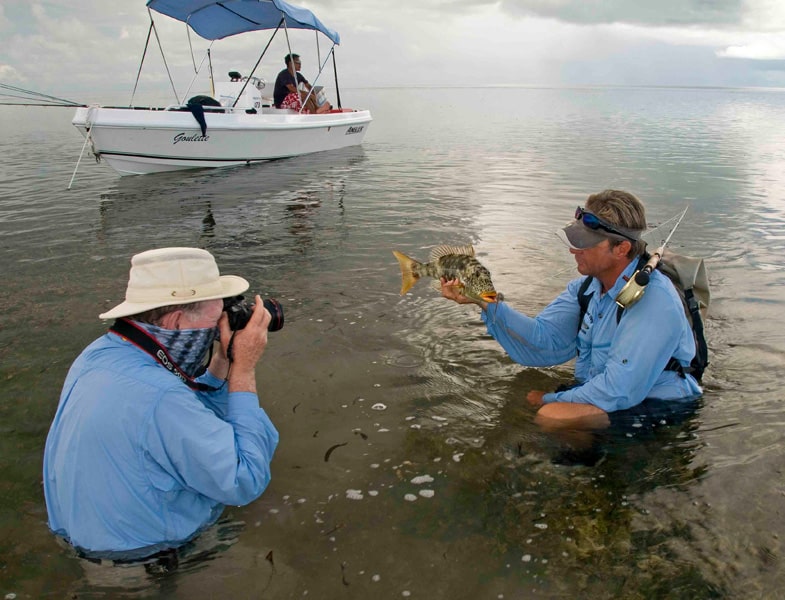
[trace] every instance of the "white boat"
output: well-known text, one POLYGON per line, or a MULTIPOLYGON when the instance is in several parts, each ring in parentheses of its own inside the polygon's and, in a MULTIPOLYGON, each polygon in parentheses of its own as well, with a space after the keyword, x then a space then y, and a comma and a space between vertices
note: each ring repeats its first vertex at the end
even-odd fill
MULTIPOLYGON (((252 73, 245 78, 234 72, 233 80, 215 84, 215 99, 199 96, 164 107, 106 107, 95 105, 78 108, 72 122, 91 145, 92 151, 122 175, 143 174, 186 169, 231 166, 337 149, 361 144, 372 120, 370 111, 342 108, 336 79, 337 104, 332 110, 319 114, 273 107, 271 100, 262 97, 263 81, 252 73)), ((290 5, 282 0, 148 0, 147 8, 184 22, 198 35, 211 41, 249 31, 273 29, 273 37, 282 28, 288 37, 288 29, 312 29, 326 36, 333 43, 312 83, 315 87, 330 57, 335 65, 334 47, 341 41, 337 33, 327 28, 308 10, 290 5)), ((151 12, 151 32, 154 26, 151 12)))

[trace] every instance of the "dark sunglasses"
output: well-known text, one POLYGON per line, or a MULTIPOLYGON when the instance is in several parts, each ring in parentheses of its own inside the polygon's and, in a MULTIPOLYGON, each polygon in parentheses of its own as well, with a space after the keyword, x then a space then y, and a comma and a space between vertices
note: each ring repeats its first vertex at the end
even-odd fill
POLYGON ((634 242, 638 240, 627 234, 623 233, 597 216, 585 210, 579 206, 576 210, 574 218, 583 222, 584 225, 590 229, 595 230, 601 229, 607 232, 617 235, 634 242))

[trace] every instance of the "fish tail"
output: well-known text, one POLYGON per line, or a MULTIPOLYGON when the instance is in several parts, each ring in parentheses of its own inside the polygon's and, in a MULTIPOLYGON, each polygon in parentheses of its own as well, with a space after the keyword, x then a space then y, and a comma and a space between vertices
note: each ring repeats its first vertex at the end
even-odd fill
POLYGON ((400 293, 402 295, 412 288, 419 276, 414 269, 418 262, 402 253, 395 251, 392 252, 398 261, 400 266, 402 277, 402 285, 400 293))

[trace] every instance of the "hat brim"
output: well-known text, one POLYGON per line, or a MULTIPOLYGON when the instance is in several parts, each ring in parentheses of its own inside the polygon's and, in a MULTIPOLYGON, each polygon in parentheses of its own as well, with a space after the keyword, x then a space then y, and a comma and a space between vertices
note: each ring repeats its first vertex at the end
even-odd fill
POLYGON ((556 233, 568 247, 581 250, 593 247, 607 239, 625 239, 620 236, 616 236, 588 228, 580 221, 575 221, 556 233))
POLYGON ((190 304, 207 300, 220 299, 238 295, 249 289, 250 285, 248 281, 241 277, 230 275, 219 276, 219 280, 222 289, 220 293, 209 295, 202 297, 192 297, 185 301, 169 301, 150 303, 137 303, 125 301, 106 312, 99 315, 99 319, 111 319, 130 316, 165 306, 190 304))

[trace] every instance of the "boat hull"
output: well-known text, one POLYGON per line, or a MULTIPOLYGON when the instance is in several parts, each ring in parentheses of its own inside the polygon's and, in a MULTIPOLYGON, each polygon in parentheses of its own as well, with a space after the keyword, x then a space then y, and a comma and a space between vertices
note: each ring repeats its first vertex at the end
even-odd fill
POLYGON ((248 114, 243 111, 227 113, 205 113, 206 128, 204 135, 195 117, 189 111, 95 107, 77 108, 72 124, 84 135, 89 133, 94 153, 100 156, 122 176, 201 168, 226 167, 337 149, 361 144, 372 120, 368 110, 346 110, 317 115, 300 114, 272 109, 258 114, 248 114))

